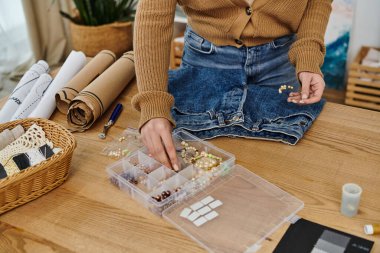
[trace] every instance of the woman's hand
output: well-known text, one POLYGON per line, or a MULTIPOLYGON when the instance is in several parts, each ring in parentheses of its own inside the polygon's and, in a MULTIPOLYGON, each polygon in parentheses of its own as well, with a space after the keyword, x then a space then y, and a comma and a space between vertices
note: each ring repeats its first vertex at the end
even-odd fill
POLYGON ((320 101, 322 97, 324 89, 325 89, 325 82, 321 75, 315 73, 307 72, 300 72, 299 75, 299 80, 301 81, 302 87, 302 91, 300 92, 292 92, 290 93, 288 98, 288 102, 298 103, 301 104, 312 104, 320 101))
POLYGON ((172 136, 172 125, 167 119, 163 118, 153 118, 146 123, 141 129, 141 134, 142 140, 145 145, 148 149, 149 153, 158 161, 168 167, 178 171, 179 169, 178 161, 175 148, 173 143, 172 136))

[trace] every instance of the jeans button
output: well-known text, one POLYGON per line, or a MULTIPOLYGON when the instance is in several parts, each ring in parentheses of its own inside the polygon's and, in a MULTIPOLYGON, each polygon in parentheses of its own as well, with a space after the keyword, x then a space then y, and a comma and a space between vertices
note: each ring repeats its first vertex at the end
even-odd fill
POLYGON ((251 7, 247 7, 246 10, 246 14, 249 16, 253 15, 252 14, 252 8, 251 7))
POLYGON ((235 43, 239 45, 242 45, 243 43, 244 42, 239 39, 235 39, 235 43))

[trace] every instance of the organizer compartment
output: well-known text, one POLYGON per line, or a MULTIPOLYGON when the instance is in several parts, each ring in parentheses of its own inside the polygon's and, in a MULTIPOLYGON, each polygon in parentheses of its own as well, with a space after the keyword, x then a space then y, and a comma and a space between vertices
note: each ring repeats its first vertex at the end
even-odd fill
POLYGON ((173 134, 173 139, 181 166, 180 171, 176 172, 161 164, 148 155, 150 154, 145 147, 118 161, 108 166, 106 170, 109 175, 110 181, 121 189, 129 194, 155 213, 159 215, 167 208, 183 199, 192 195, 210 184, 213 179, 228 173, 230 168, 234 163, 235 157, 228 153, 183 131, 179 131, 173 134), (222 158, 221 163, 216 167, 210 170, 205 170, 198 168, 192 164, 186 164, 181 157, 182 141, 186 141, 189 145, 193 146, 200 152, 204 151, 222 158), (164 191, 170 191, 170 196, 160 201, 157 201, 151 197, 162 193, 164 191))

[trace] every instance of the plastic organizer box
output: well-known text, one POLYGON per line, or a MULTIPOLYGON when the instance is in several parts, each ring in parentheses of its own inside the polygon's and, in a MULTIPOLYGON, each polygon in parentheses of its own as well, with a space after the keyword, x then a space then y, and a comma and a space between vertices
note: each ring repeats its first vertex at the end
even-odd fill
POLYGON ((177 172, 170 169, 148 156, 146 148, 141 149, 107 167, 107 172, 112 183, 116 185, 122 190, 129 193, 133 197, 156 214, 161 215, 163 211, 171 205, 190 195, 195 193, 203 188, 214 179, 222 174, 226 174, 233 165, 235 160, 234 156, 184 131, 178 131, 173 136, 174 144, 177 151, 182 150, 181 142, 185 141, 190 145, 197 148, 200 152, 203 151, 210 153, 222 158, 222 163, 211 171, 203 171, 193 165, 189 165, 184 162, 180 155, 178 157, 181 169, 177 172), (172 195, 160 202, 157 201, 151 197, 168 190, 174 193, 172 195), (196 180, 194 178, 199 175, 196 180))
POLYGON ((130 155, 110 165, 106 168, 110 181, 153 212, 163 217, 210 252, 226 253, 241 252, 255 252, 261 247, 261 243, 283 223, 292 219, 295 214, 303 207, 303 202, 239 165, 235 165, 235 156, 216 147, 184 131, 176 131, 173 136, 175 146, 181 165, 181 170, 176 172, 164 166, 149 156, 145 148, 138 150, 130 155), (205 170, 197 167, 193 164, 186 164, 181 157, 182 140, 200 152, 204 151, 223 159, 218 166, 210 170, 205 170), (170 191, 170 196, 158 202, 154 197, 166 191, 170 191))

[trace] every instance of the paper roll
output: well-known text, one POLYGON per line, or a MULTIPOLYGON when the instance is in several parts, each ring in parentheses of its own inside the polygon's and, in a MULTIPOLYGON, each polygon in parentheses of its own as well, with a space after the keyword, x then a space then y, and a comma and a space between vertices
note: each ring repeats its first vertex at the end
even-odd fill
POLYGON ((46 119, 50 118, 56 107, 55 99, 55 95, 58 91, 64 87, 66 83, 70 81, 84 66, 86 63, 86 56, 81 52, 72 51, 62 66, 57 75, 52 82, 39 103, 36 107, 30 114, 28 117, 35 118, 46 118, 46 119))
POLYGON ((11 143, 16 139, 21 136, 25 132, 23 127, 21 125, 17 125, 17 126, 10 130, 8 129, 6 129, 0 133, 0 150, 1 150, 11 143))
POLYGON ((14 137, 14 139, 16 139, 21 136, 21 135, 25 133, 25 131, 23 127, 21 126, 23 125, 18 125, 14 127, 11 131, 14 137))
POLYGON ((83 131, 87 129, 102 115, 128 84, 135 77, 134 59, 134 55, 132 51, 126 53, 97 78, 75 97, 70 104, 69 110, 67 116, 68 123, 70 127, 78 131, 83 131))
POLYGON ((21 119, 27 118, 31 113, 37 106, 41 100, 45 92, 49 86, 52 81, 52 77, 48 74, 42 74, 37 81, 21 105, 12 117, 12 120, 21 119))
POLYGON ((13 91, 10 95, 7 101, 0 112, 0 123, 4 123, 10 121, 12 117, 32 88, 37 81, 41 74, 47 73, 49 70, 48 64, 44 61, 40 60, 29 69, 23 76, 13 91))
POLYGON ((116 58, 115 54, 108 50, 103 50, 96 55, 81 71, 75 75, 75 77, 68 82, 63 89, 62 89, 55 95, 57 108, 61 113, 67 114, 70 102, 90 83, 109 67, 113 63, 115 62, 116 58))

